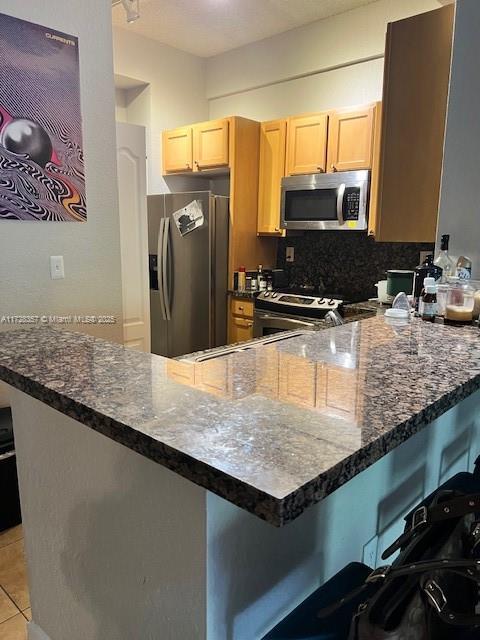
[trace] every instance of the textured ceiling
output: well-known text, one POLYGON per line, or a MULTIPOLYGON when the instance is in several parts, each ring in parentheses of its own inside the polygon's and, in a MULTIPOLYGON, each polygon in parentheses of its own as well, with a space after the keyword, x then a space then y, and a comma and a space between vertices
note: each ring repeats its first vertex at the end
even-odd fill
POLYGON ((126 24, 124 8, 120 5, 114 6, 112 10, 114 25, 197 55, 207 57, 286 31, 299 26, 371 3, 376 0, 140 0, 141 18, 132 24, 126 24))

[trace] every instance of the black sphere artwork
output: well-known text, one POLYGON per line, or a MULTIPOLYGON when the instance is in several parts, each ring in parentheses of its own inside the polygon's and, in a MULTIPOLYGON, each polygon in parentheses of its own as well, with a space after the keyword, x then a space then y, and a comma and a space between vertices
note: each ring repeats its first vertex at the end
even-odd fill
POLYGON ((46 166, 47 162, 51 160, 52 152, 52 144, 49 135, 42 126, 32 120, 24 119, 15 119, 5 126, 2 132, 1 141, 2 146, 9 151, 16 154, 26 156, 33 161, 42 167, 46 166))

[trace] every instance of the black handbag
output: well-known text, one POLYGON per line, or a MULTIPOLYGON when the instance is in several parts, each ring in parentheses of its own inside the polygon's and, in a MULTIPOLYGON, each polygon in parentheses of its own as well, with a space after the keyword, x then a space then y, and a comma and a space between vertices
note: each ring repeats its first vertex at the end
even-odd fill
POLYGON ((324 618, 344 607, 354 598, 365 595, 352 620, 348 640, 467 640, 480 639, 480 609, 478 614, 480 575, 480 472, 477 465, 475 474, 463 473, 459 474, 443 485, 407 516, 404 533, 383 553, 382 560, 400 551, 399 555, 391 565, 378 568, 369 575, 364 583, 333 606, 319 612, 318 617, 324 618))

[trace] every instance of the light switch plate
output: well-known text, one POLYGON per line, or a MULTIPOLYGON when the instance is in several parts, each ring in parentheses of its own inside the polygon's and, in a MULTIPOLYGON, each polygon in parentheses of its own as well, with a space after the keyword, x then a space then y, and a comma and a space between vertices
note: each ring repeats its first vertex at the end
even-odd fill
POLYGON ((286 262, 291 263, 295 262, 294 261, 294 247, 286 247, 286 262))
POLYGON ((64 263, 63 256, 50 256, 50 265, 51 279, 61 279, 65 278, 64 263))

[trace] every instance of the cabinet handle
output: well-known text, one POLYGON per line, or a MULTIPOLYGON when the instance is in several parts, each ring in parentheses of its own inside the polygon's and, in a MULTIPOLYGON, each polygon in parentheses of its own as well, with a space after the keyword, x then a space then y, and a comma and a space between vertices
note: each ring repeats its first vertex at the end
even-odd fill
POLYGON ((241 311, 245 310, 244 309, 244 307, 240 306, 237 308, 241 311))
POLYGON ((275 226, 275 231, 278 232, 280 231, 280 228, 276 227, 275 226))
POLYGON ((317 170, 321 173, 325 172, 323 168, 324 167, 318 166, 317 165, 317 170))
POLYGON ((253 326, 253 322, 252 321, 248 321, 247 324, 248 327, 252 327, 253 326))
POLYGON ((331 170, 334 172, 336 172, 336 168, 335 164, 332 164, 331 166, 331 170))

